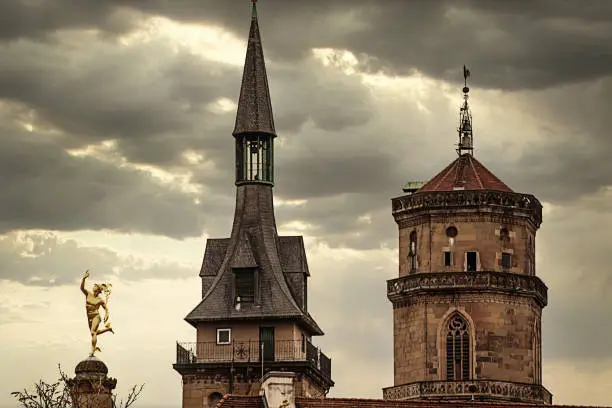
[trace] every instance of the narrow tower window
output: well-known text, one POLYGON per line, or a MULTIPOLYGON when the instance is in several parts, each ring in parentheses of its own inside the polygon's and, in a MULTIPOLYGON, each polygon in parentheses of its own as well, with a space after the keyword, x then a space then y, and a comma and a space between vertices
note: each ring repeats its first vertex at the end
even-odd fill
POLYGON ((511 254, 503 251, 501 261, 501 265, 503 269, 507 269, 511 268, 511 254))
POLYGON ((417 249, 417 233, 416 231, 412 231, 410 235, 409 253, 410 265, 410 272, 416 272, 417 266, 417 259, 416 255, 417 249))
POLYGON ((445 251, 444 254, 444 265, 448 267, 448 266, 452 266, 452 253, 449 251, 445 251))
POLYGON ((477 269, 477 252, 473 251, 466 253, 466 270, 471 272, 475 272, 477 269))
POLYGON ((500 239, 502 242, 503 247, 507 246, 510 240, 510 235, 508 229, 504 227, 500 229, 500 239))
POLYGON ((446 342, 446 370, 447 380, 468 380, 470 377, 470 355, 469 334, 468 325, 465 319, 456 313, 449 321, 446 342))

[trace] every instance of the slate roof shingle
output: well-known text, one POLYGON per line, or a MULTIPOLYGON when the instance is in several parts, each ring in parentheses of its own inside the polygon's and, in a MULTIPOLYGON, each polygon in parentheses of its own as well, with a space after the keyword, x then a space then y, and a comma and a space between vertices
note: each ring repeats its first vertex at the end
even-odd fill
POLYGON ((207 243, 200 276, 212 276, 214 280, 200 303, 187 315, 186 320, 194 326, 200 321, 205 321, 291 318, 299 320, 316 336, 324 333, 307 312, 305 298, 305 285, 301 285, 298 279, 288 279, 285 273, 296 272, 308 273, 306 254, 302 237, 278 237, 276 229, 271 186, 256 184, 240 185, 236 192, 236 209, 231 237, 227 239, 211 239, 207 243), (232 267, 247 267, 257 266, 259 273, 259 287, 256 303, 242 303, 240 310, 236 310, 233 297, 233 280, 232 267))

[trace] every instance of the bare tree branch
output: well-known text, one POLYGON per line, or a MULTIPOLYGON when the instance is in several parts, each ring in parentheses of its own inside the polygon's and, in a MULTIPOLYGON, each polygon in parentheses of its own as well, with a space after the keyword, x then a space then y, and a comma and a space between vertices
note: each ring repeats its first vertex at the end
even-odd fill
MULTIPOLYGON (((60 377, 56 383, 47 383, 41 380, 34 384, 33 390, 29 390, 25 388, 21 391, 10 392, 15 397, 23 408, 78 408, 73 406, 69 382, 69 378, 67 374, 63 372, 60 365, 58 366, 60 377)), ((116 403, 116 395, 112 395, 111 399, 113 408, 128 408, 133 405, 139 396, 145 384, 139 386, 135 385, 132 387, 125 400, 120 400, 119 404, 116 403)), ((102 387, 94 387, 99 393, 102 387)), ((87 407, 90 408, 100 408, 98 407, 87 407)))

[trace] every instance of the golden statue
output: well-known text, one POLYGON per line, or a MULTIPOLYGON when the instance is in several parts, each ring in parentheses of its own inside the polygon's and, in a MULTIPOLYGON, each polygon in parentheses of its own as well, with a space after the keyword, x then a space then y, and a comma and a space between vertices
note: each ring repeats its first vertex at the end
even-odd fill
POLYGON ((114 333, 114 332, 109 321, 108 323, 109 315, 107 305, 112 286, 111 284, 94 284, 91 293, 85 287, 85 280, 89 277, 89 272, 86 271, 82 278, 80 288, 86 299, 86 310, 92 341, 91 357, 96 351, 100 352, 101 351, 99 347, 97 347, 97 336, 104 333, 109 332, 114 333), (105 327, 104 329, 98 330, 101 322, 101 317, 99 311, 100 306, 104 309, 105 313, 104 319, 105 327), (98 296, 102 293, 105 293, 105 300, 98 296))

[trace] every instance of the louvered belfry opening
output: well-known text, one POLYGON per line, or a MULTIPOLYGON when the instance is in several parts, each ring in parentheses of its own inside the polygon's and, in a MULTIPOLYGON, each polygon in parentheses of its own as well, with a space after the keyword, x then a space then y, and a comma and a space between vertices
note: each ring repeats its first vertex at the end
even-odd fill
POLYGON ((446 342, 446 368, 447 380, 466 380, 470 378, 470 356, 469 331, 467 321, 461 316, 457 314, 452 317, 449 321, 446 342))
POLYGON ((236 183, 253 182, 266 182, 271 184, 274 182, 273 171, 273 149, 272 136, 265 134, 249 134, 245 135, 240 135, 236 137, 236 183))

